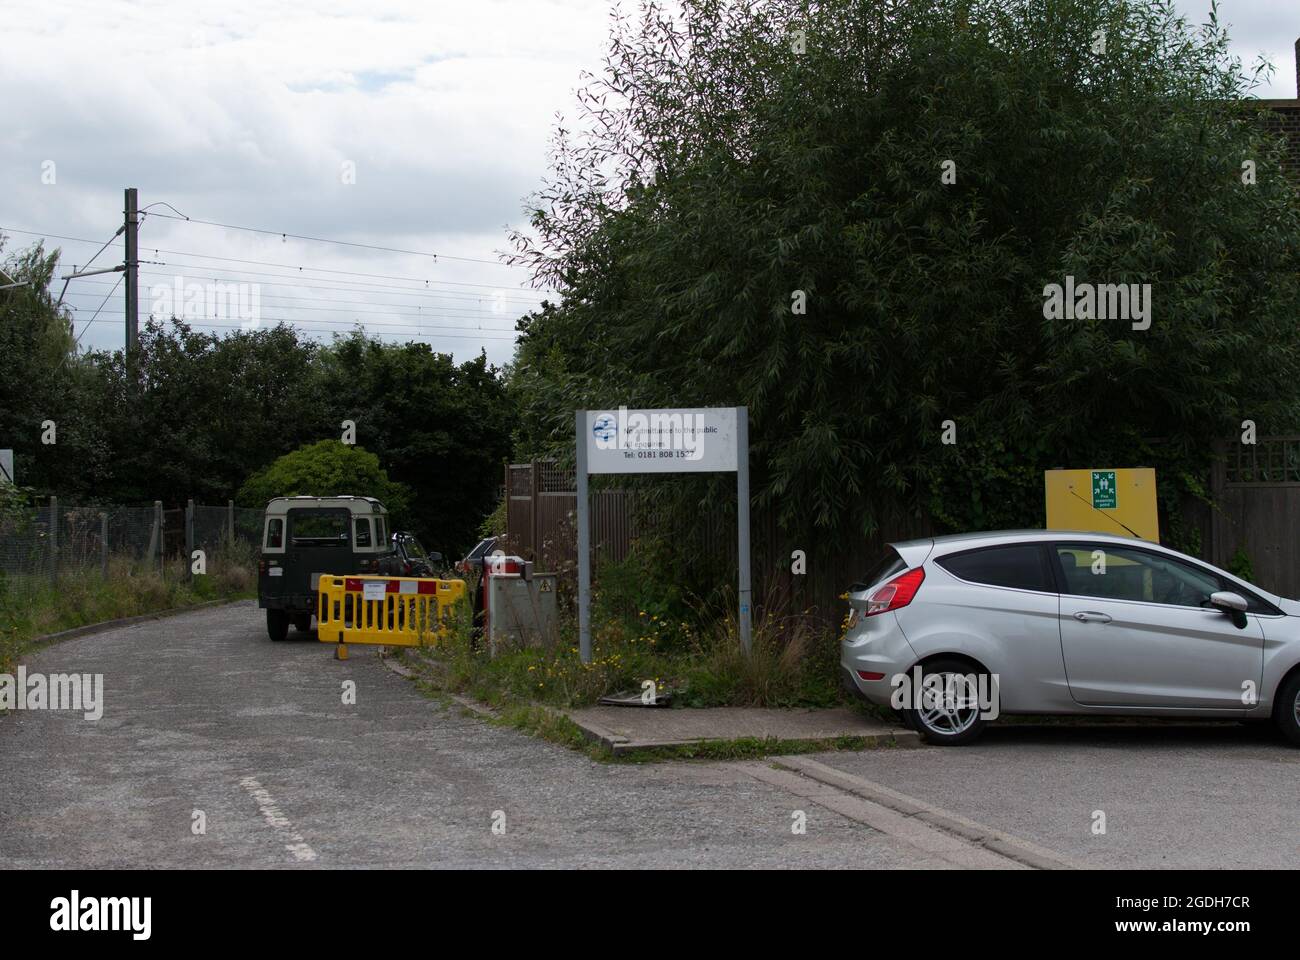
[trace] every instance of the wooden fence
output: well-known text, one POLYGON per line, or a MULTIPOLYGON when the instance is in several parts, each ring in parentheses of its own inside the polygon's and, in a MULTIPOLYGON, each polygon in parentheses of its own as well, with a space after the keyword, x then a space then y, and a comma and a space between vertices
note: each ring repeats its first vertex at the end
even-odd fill
POLYGON ((1255 444, 1221 443, 1210 485, 1211 497, 1219 506, 1218 511, 1203 507, 1200 512, 1204 558, 1220 567, 1228 567, 1239 548, 1251 562, 1254 580, 1260 587, 1288 598, 1300 597, 1300 542, 1296 542, 1300 524, 1300 435, 1260 437, 1255 444))
MULTIPOLYGON (((1300 435, 1260 437, 1256 444, 1219 443, 1208 486, 1217 510, 1195 501, 1180 506, 1184 521, 1200 533, 1200 558, 1227 569, 1240 549, 1250 560, 1255 584, 1288 598, 1300 596, 1300 435)), ((809 609, 829 621, 838 621, 845 608, 839 596, 872 565, 888 542, 929 535, 934 531, 924 519, 887 525, 871 538, 851 533, 824 535, 804 543, 781 532, 773 512, 755 509, 751 520, 752 562, 756 605, 771 595, 784 597, 800 609, 809 609), (804 574, 792 573, 793 555, 799 549, 806 555, 804 574)), ((609 489, 592 492, 592 539, 595 561, 624 559, 637 536, 652 526, 670 525, 669 543, 679 542, 684 555, 708 560, 693 567, 693 585, 736 584, 736 536, 734 514, 720 512, 691 517, 649 518, 632 491, 609 489)), ((571 574, 576 561, 574 473, 547 461, 506 465, 507 527, 511 550, 538 562, 542 568, 571 574)))
MULTIPOLYGON (((871 538, 826 536, 801 540, 782 533, 774 512, 754 508, 751 518, 751 557, 755 603, 760 611, 766 597, 781 598, 793 609, 808 610, 830 621, 838 621, 847 608, 839 596, 874 564, 888 542, 928 534, 926 524, 897 525, 871 538), (794 573, 795 551, 803 551, 803 573, 794 573)), ((592 490, 592 539, 594 562, 625 559, 633 542, 647 529, 669 530, 668 542, 680 544, 682 556, 690 558, 692 588, 700 590, 737 583, 737 537, 734 514, 730 510, 685 517, 655 517, 638 506, 639 499, 633 490, 592 490)), ((546 461, 506 466, 507 536, 510 551, 537 562, 542 569, 571 573, 576 561, 575 474, 546 461)))

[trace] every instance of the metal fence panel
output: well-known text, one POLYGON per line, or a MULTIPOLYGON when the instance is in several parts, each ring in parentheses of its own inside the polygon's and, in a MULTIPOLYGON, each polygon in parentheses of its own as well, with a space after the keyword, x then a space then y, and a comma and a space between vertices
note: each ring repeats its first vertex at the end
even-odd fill
MULTIPOLYGON (((14 578, 45 577, 99 573, 110 557, 138 564, 157 563, 160 536, 164 555, 173 561, 182 560, 185 544, 185 509, 161 510, 162 528, 154 505, 76 504, 55 503, 53 514, 48 501, 29 514, 0 520, 0 574, 14 578)), ((196 505, 194 510, 195 548, 204 550, 210 564, 230 561, 247 567, 254 563, 261 534, 263 510, 196 505)))

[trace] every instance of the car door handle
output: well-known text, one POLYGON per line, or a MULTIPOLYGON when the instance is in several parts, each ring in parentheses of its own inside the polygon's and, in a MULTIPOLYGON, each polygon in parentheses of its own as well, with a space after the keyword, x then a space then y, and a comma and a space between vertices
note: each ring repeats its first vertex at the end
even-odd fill
POLYGON ((1108 615, 1104 613, 1092 611, 1083 611, 1072 614, 1075 619, 1082 622, 1095 621, 1104 623, 1110 622, 1112 618, 1108 615))

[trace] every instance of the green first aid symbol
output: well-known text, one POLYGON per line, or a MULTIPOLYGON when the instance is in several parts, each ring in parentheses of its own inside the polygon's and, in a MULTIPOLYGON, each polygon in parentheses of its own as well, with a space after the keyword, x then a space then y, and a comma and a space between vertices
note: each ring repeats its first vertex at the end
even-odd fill
POLYGON ((1091 475, 1092 497, 1092 506, 1097 509, 1115 509, 1117 505, 1116 471, 1092 471, 1091 475))

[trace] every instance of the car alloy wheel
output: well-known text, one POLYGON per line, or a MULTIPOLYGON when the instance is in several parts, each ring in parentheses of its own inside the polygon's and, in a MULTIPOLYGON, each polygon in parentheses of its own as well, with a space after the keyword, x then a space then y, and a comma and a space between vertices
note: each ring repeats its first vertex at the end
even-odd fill
MULTIPOLYGON (((963 704, 954 702, 946 695, 940 695, 935 702, 918 710, 919 718, 925 729, 939 735, 950 736, 961 734, 970 728, 979 718, 980 708, 978 703, 963 704)), ((940 682, 945 688, 952 677, 958 677, 962 675, 942 674, 940 682)), ((959 682, 965 682, 963 677, 959 682)))
POLYGON ((913 691, 914 705, 906 711, 914 727, 929 744, 956 745, 971 742, 979 736, 986 722, 982 706, 976 693, 981 674, 968 663, 956 660, 938 660, 923 668, 923 690, 913 691))

